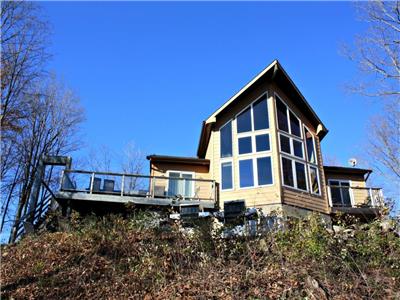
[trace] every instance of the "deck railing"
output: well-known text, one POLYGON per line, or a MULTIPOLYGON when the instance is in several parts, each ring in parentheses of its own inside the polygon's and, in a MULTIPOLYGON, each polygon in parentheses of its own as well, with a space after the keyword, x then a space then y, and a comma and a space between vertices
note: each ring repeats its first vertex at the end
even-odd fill
POLYGON ((81 170, 64 170, 62 177, 60 191, 69 192, 77 192, 93 194, 103 194, 121 196, 151 198, 177 199, 184 200, 196 200, 200 201, 205 200, 212 201, 216 201, 216 185, 214 180, 173 177, 140 175, 138 174, 129 174, 106 172, 93 172, 81 170))
POLYGON ((381 188, 369 187, 357 187, 332 185, 328 185, 328 191, 330 203, 332 207, 374 207, 372 208, 382 207, 384 204, 384 200, 383 193, 381 188))

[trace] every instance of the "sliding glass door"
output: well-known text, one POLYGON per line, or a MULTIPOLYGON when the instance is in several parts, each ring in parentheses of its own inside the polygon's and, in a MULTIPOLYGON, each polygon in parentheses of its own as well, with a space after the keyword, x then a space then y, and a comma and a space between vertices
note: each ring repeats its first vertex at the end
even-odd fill
POLYGON ((194 177, 192 173, 188 173, 175 171, 172 171, 168 173, 169 180, 168 181, 168 186, 167 195, 173 197, 181 196, 185 198, 193 198, 194 194, 194 180, 193 182, 194 177))

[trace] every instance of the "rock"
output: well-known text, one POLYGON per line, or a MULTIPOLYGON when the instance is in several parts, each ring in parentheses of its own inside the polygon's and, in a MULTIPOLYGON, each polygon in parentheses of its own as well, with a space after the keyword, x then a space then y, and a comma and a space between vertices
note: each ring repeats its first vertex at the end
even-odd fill
POLYGON ((318 281, 310 276, 309 275, 306 279, 305 283, 307 288, 307 292, 310 299, 321 300, 326 300, 328 299, 328 295, 326 291, 321 287, 318 281))
POLYGON ((341 226, 334 225, 333 224, 332 229, 334 233, 339 233, 343 231, 345 229, 341 226))

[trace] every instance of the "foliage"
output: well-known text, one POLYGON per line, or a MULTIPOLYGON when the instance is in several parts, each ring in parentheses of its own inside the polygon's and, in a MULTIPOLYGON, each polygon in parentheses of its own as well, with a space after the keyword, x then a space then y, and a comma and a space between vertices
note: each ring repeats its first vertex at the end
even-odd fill
POLYGON ((190 232, 178 223, 160 227, 145 226, 154 215, 141 212, 129 218, 115 216, 82 218, 75 215, 70 231, 29 236, 18 243, 3 247, 1 276, 2 296, 6 298, 129 298, 152 299, 190 298, 257 299, 293 299, 303 298, 318 299, 329 298, 334 299, 395 298, 400 296, 400 239, 394 232, 381 229, 379 220, 368 224, 355 223, 348 225, 343 224, 340 232, 329 231, 317 215, 305 220, 290 220, 283 229, 263 232, 253 237, 248 236, 226 239, 221 238, 221 229, 216 229, 212 220, 197 223, 190 232))

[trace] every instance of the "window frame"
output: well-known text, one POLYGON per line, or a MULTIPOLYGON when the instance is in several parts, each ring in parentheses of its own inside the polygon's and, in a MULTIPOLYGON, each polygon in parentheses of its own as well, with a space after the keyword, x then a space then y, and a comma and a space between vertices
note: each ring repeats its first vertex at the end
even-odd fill
POLYGON ((317 143, 315 134, 308 128, 277 92, 274 92, 275 122, 277 134, 280 167, 282 184, 283 187, 299 191, 308 193, 313 196, 322 197, 323 190, 321 178, 321 172, 319 166, 319 161, 317 153, 317 143), (295 164, 296 161, 305 165, 306 180, 307 190, 300 189, 298 187, 295 164), (291 161, 293 182, 295 186, 291 186, 284 184, 284 179, 282 158, 285 158, 291 161), (277 109, 278 103, 279 100, 286 108, 286 120, 289 132, 279 129, 278 113, 277 109), (315 162, 309 162, 306 140, 305 129, 311 134, 313 141, 313 145, 315 153, 315 162), (300 133, 301 137, 293 134, 290 122, 290 112, 298 119, 300 126, 300 133), (311 174, 310 167, 314 167, 317 171, 317 179, 319 187, 319 193, 315 193, 311 190, 312 188, 311 174), (281 135, 289 139, 290 154, 283 151, 282 152, 281 141, 281 135), (297 157, 294 153, 294 141, 302 142, 302 157, 297 157))
POLYGON ((221 159, 230 159, 233 157, 234 153, 233 138, 234 138, 233 131, 233 121, 234 120, 230 119, 222 125, 219 129, 219 144, 220 142, 219 149, 220 150, 219 157, 221 159), (232 151, 231 156, 226 157, 222 157, 221 147, 222 147, 221 129, 222 129, 229 124, 230 122, 231 124, 231 153, 232 151))
POLYGON ((318 157, 317 153, 316 140, 315 136, 307 126, 303 123, 304 144, 306 158, 305 156, 305 158, 307 162, 313 165, 318 166, 318 157), (305 134, 305 130, 306 130, 311 134, 313 142, 314 153, 315 157, 315 162, 310 162, 308 159, 307 139, 307 138, 305 134))
MULTIPOLYGON (((169 174, 172 173, 178 173, 180 174, 179 178, 182 178, 182 174, 191 175, 192 175, 192 182, 196 179, 195 176, 196 173, 191 171, 186 171, 176 170, 170 169, 172 170, 167 170, 167 172, 166 173, 168 178, 167 183, 165 190, 166 194, 167 195, 169 188, 170 182, 170 178, 169 174)), ((188 197, 188 199, 190 199, 194 197, 195 193, 195 186, 193 183, 191 194, 194 196, 192 197, 188 197)), ((185 182, 184 179, 180 179, 181 182, 185 182)), ((183 199, 186 199, 185 195, 181 195, 185 198, 183 199)))
POLYGON ((230 191, 234 190, 234 164, 232 159, 230 159, 228 160, 220 161, 220 179, 221 183, 220 186, 220 190, 223 192, 230 191), (232 187, 229 189, 223 189, 222 186, 222 165, 225 163, 231 163, 231 169, 232 169, 231 173, 232 187))
POLYGON ((281 131, 278 131, 278 136, 279 152, 284 154, 285 155, 292 157, 295 159, 300 159, 306 161, 305 154, 304 140, 299 139, 301 138, 296 138, 285 133, 281 131), (282 151, 280 137, 281 135, 287 137, 285 138, 289 138, 289 144, 291 154, 284 151, 282 151), (302 143, 302 157, 297 157, 299 156, 294 155, 294 145, 293 141, 295 140, 302 143))
POLYGON ((291 137, 293 137, 299 139, 304 140, 303 138, 302 125, 304 125, 300 118, 297 115, 287 104, 276 92, 274 92, 275 104, 274 102, 275 108, 275 109, 276 128, 278 132, 282 132, 291 137), (279 99, 286 107, 286 118, 288 126, 288 132, 282 131, 284 130, 279 129, 278 120, 278 113, 277 108, 276 99, 279 99), (290 111, 299 122, 300 132, 300 137, 296 135, 295 136, 292 132, 290 121, 290 111))
POLYGON ((263 154, 259 155, 247 155, 247 157, 242 157, 238 158, 237 163, 238 161, 238 177, 239 179, 238 190, 243 190, 253 188, 255 188, 273 186, 275 182, 274 177, 274 163, 272 157, 272 155, 268 155, 263 154), (271 172, 272 182, 273 183, 260 185, 258 181, 258 170, 257 159, 260 158, 266 158, 269 157, 271 162, 271 172), (242 161, 243 160, 251 160, 252 162, 253 174, 253 186, 249 187, 241 187, 240 184, 240 161, 242 161))
POLYGON ((309 178, 310 186, 310 190, 311 194, 319 196, 323 195, 322 194, 322 189, 320 181, 320 174, 318 166, 313 164, 307 163, 309 178), (313 192, 312 187, 311 170, 309 169, 314 168, 315 168, 317 172, 317 180, 319 189, 319 193, 317 193, 313 192))
POLYGON ((282 180, 282 186, 283 186, 287 188, 294 189, 303 192, 310 192, 309 174, 307 164, 306 162, 299 159, 294 158, 288 155, 285 155, 281 153, 280 161, 281 165, 280 167, 282 180), (284 158, 291 161, 292 170, 292 174, 294 186, 286 185, 285 183, 283 169, 283 158, 284 158), (306 184, 306 190, 304 190, 300 188, 298 188, 297 176, 296 171, 296 166, 295 164, 296 162, 304 165, 305 178, 306 184))
POLYGON ((347 207, 343 205, 343 200, 342 187, 341 183, 344 182, 349 184, 349 192, 351 207, 355 207, 354 197, 352 187, 352 180, 346 179, 334 179, 330 178, 332 179, 328 179, 328 187, 329 201, 330 207, 339 207, 337 206, 333 206, 332 199, 331 190, 331 186, 330 186, 332 181, 336 181, 339 182, 340 189, 341 201, 342 206, 340 207, 347 207))

